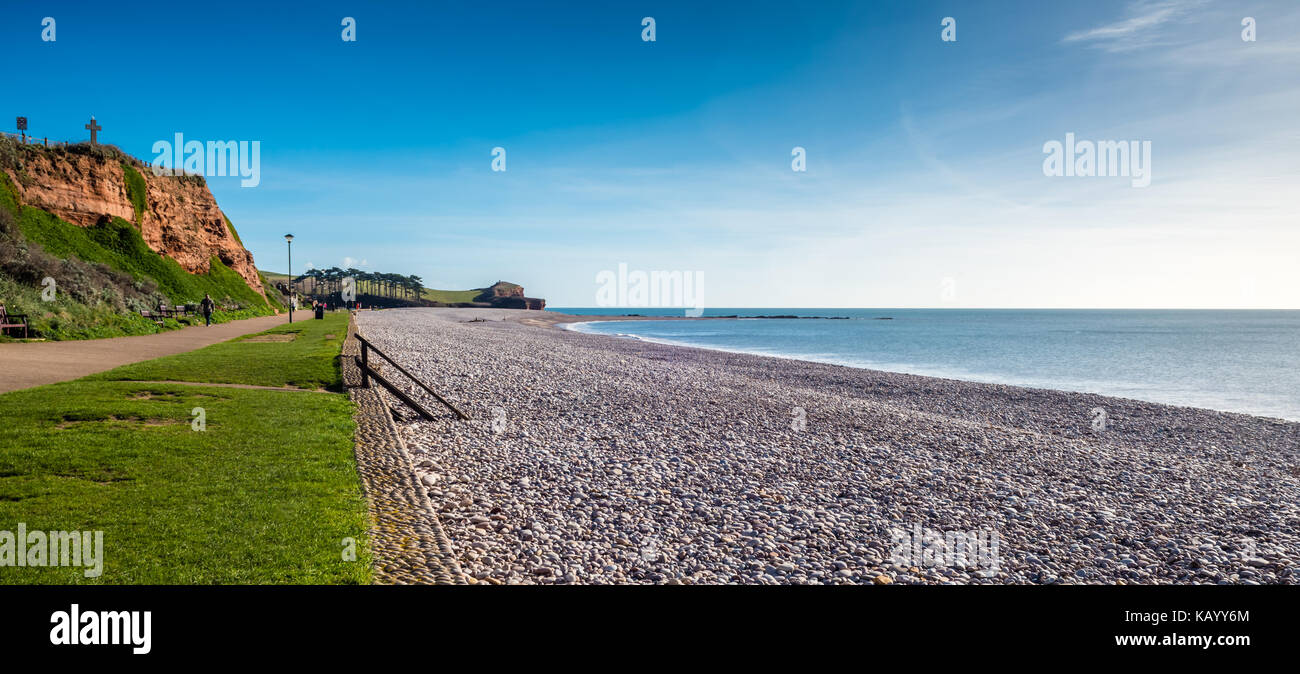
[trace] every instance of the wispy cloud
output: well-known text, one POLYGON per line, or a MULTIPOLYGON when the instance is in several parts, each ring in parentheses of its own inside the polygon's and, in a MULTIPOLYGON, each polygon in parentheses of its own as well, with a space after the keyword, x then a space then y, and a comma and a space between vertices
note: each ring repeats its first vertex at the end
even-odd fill
POLYGON ((1127 18, 1113 23, 1071 33, 1065 36, 1062 41, 1066 43, 1084 43, 1111 52, 1123 52, 1162 44, 1164 37, 1164 28, 1190 11, 1204 4, 1206 0, 1137 0, 1127 7, 1127 18))

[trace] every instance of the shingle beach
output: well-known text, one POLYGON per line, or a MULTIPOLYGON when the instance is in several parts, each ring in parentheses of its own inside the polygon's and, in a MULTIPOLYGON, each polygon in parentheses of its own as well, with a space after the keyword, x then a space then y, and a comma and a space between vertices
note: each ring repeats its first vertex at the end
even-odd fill
POLYGON ((358 313, 359 331, 472 417, 461 422, 421 392, 438 421, 422 421, 389 395, 413 463, 466 574, 479 583, 825 583, 1206 583, 1300 583, 1300 423, 1077 393, 957 381, 577 333, 552 324, 571 320, 546 312, 485 309, 404 309, 358 313), (1095 407, 1106 412, 1106 429, 1094 429, 1095 407))

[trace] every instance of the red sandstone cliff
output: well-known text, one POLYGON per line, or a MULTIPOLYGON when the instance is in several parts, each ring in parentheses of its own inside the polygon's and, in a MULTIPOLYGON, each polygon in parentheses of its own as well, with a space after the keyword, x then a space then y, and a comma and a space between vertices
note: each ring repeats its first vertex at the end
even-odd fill
POLYGON ((147 165, 117 152, 115 148, 104 147, 103 157, 49 149, 25 148, 23 178, 8 170, 24 204, 51 212, 67 222, 81 226, 93 225, 105 216, 116 216, 133 223, 137 220, 126 186, 122 162, 129 163, 144 179, 147 186, 147 205, 140 222, 142 237, 151 249, 174 259, 189 273, 207 273, 213 254, 240 275, 251 288, 262 294, 263 287, 250 252, 235 238, 205 181, 199 177, 155 176, 147 165))

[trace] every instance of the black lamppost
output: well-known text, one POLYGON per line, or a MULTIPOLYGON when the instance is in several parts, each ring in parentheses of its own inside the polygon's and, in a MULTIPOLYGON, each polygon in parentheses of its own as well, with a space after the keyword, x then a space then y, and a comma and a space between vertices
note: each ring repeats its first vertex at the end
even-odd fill
POLYGON ((294 287, 292 273, 292 258, 291 247, 294 236, 291 233, 284 236, 288 246, 288 283, 290 295, 289 312, 289 322, 293 323, 293 310, 296 303, 296 294, 294 291, 294 287))

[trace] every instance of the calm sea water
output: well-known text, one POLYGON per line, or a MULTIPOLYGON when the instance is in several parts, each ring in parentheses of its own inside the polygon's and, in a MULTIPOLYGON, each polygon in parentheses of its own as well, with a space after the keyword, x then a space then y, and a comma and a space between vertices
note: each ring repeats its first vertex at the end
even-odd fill
MULTIPOLYGON (((750 315, 847 316, 849 320, 763 319, 759 320, 596 322, 575 325, 572 329, 652 341, 793 358, 904 373, 1085 392, 1274 417, 1300 421, 1300 311, 1195 310, 737 309, 707 309, 705 315, 750 315)), ((558 312, 589 315, 682 315, 682 309, 554 308, 558 312)))

